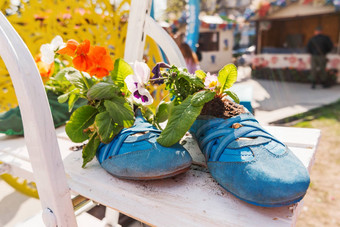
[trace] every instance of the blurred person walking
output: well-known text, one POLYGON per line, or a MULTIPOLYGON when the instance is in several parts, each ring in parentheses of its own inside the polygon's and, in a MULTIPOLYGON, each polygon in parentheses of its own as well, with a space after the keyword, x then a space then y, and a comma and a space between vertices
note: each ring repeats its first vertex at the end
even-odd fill
POLYGON ((192 51, 190 47, 187 43, 183 42, 180 45, 180 49, 185 60, 187 67, 189 73, 194 74, 196 70, 200 70, 199 63, 196 53, 192 51))
POLYGON ((317 83, 321 83, 324 87, 328 87, 329 85, 327 82, 327 77, 326 68, 327 60, 326 56, 333 48, 333 44, 329 36, 322 34, 322 29, 321 27, 317 27, 314 32, 314 36, 308 41, 307 48, 307 52, 311 54, 311 71, 312 89, 315 89, 317 83))

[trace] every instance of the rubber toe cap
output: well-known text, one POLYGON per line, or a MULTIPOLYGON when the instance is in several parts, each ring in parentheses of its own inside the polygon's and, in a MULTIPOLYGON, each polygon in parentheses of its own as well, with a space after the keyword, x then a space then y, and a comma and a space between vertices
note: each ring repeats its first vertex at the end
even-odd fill
POLYGON ((145 150, 134 151, 124 154, 112 156, 102 162, 102 167, 107 171, 113 175, 121 178, 132 179, 153 179, 162 178, 174 175, 183 171, 190 167, 192 160, 189 154, 181 145, 177 144, 171 147, 163 147, 157 143, 153 143, 155 147, 145 150))
POLYGON ((287 152, 281 156, 276 156, 268 152, 263 151, 262 147, 262 152, 258 151, 255 151, 255 160, 250 162, 208 162, 209 169, 213 177, 217 180, 220 185, 233 194, 243 200, 258 205, 272 207, 286 205, 299 201, 305 194, 310 182, 308 171, 292 152, 287 147, 287 152))

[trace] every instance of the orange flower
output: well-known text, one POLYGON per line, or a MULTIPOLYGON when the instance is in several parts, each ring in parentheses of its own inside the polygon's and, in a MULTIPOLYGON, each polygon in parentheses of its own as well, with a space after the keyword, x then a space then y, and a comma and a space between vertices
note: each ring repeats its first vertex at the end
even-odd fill
POLYGON ((78 42, 72 39, 71 39, 67 41, 66 45, 67 46, 57 51, 57 53, 61 54, 65 54, 70 56, 73 57, 75 56, 75 53, 79 44, 78 42))
POLYGON ((46 82, 53 73, 54 71, 54 62, 50 64, 44 63, 46 62, 41 61, 41 56, 40 54, 36 56, 35 59, 36 64, 41 76, 44 83, 46 82))
POLYGON ((66 54, 73 57, 73 64, 76 69, 90 73, 91 76, 95 76, 99 78, 106 77, 109 73, 109 71, 113 70, 114 65, 108 51, 103 47, 98 46, 90 47, 90 40, 85 40, 80 44, 76 41, 71 39, 66 42, 66 47, 56 52, 62 54, 66 54))
POLYGON ((90 50, 90 42, 89 40, 85 40, 81 43, 80 44, 76 41, 72 39, 67 41, 66 46, 66 47, 61 49, 56 53, 62 54, 66 54, 72 57, 74 57, 72 62, 75 68, 81 71, 86 71, 90 68, 91 68, 93 64, 88 55, 88 54, 90 50))
POLYGON ((95 76, 98 78, 102 78, 108 75, 109 71, 113 70, 114 64, 106 48, 98 46, 93 46, 90 51, 89 56, 93 64, 93 66, 87 71, 89 72, 91 76, 95 76))

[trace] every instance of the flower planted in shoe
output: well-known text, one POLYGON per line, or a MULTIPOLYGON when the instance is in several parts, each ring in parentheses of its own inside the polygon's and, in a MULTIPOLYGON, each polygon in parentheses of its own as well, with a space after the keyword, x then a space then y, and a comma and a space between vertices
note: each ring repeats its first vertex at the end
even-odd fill
POLYGON ((157 129, 149 123, 139 114, 134 125, 130 128, 123 129, 109 144, 101 144, 98 149, 97 154, 97 158, 103 168, 111 174, 119 178, 139 180, 146 180, 159 179, 173 176, 186 171, 190 168, 192 159, 188 152, 178 143, 170 147, 163 147, 156 141, 161 131, 157 129))
POLYGON ((205 156, 210 173, 222 187, 240 199, 252 204, 269 207, 275 207, 287 205, 300 201, 306 193, 310 181, 308 172, 298 158, 290 151, 288 147, 274 137, 261 127, 251 113, 244 113, 227 119, 208 116, 202 116, 197 119, 189 131, 196 137, 202 152, 205 156))
POLYGON ((286 146, 263 129, 252 115, 245 110, 243 106, 237 104, 239 100, 236 94, 230 90, 237 77, 236 65, 228 64, 219 71, 217 76, 206 73, 201 70, 196 71, 194 76, 185 70, 174 66, 168 67, 167 71, 160 74, 156 73, 158 69, 153 70, 156 80, 162 79, 170 93, 174 98, 167 108, 162 108, 161 104, 156 115, 162 116, 163 112, 169 112, 168 121, 166 127, 162 132, 157 141, 164 146, 170 146, 179 141, 189 129, 196 137, 200 147, 206 158, 207 164, 211 174, 221 186, 243 200, 256 205, 272 207, 290 204, 302 199, 309 185, 309 176, 307 170, 286 146), (230 101, 227 97, 232 98, 234 102, 230 101))

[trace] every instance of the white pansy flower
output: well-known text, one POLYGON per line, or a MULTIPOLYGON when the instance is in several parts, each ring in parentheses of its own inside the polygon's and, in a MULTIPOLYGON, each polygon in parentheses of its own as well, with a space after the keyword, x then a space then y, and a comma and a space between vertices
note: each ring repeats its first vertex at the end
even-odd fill
POLYGON ((54 61, 55 51, 64 47, 65 45, 61 36, 58 35, 52 40, 50 44, 43 44, 40 48, 41 56, 41 60, 46 63, 49 64, 53 63, 54 61))

